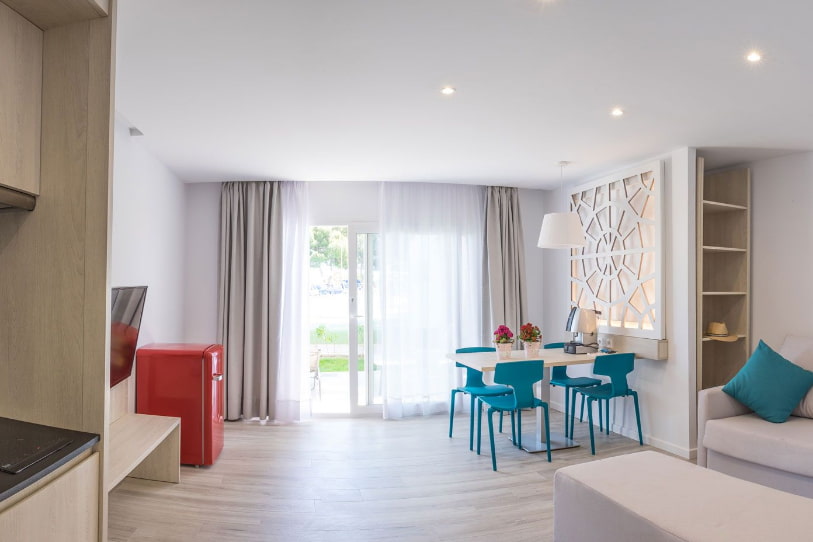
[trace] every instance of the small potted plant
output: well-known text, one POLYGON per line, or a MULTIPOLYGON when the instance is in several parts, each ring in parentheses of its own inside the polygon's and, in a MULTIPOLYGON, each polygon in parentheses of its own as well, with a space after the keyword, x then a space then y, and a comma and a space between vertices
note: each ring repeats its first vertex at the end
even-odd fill
POLYGON ((521 324, 519 338, 523 341, 525 348, 527 358, 534 358, 538 357, 541 344, 541 331, 539 327, 529 322, 523 325, 521 324))
POLYGON ((493 333, 499 357, 499 359, 510 359, 514 341, 514 334, 508 326, 504 325, 500 325, 493 333))

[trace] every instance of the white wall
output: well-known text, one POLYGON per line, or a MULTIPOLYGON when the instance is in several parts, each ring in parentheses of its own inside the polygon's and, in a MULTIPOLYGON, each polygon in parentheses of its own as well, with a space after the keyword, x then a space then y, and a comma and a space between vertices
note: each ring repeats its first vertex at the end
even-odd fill
MULTIPOLYGON (((543 297, 545 301, 545 311, 543 321, 543 339, 545 343, 566 341, 571 338, 564 330, 570 305, 569 264, 569 251, 561 249, 536 249, 541 253, 543 284, 543 297)), ((544 213, 565 211, 567 208, 566 197, 561 189, 546 192, 544 213)), ((555 389, 551 396, 556 408, 563 408, 561 396, 555 389)), ((569 372, 575 375, 580 372, 575 368, 569 372)))
POLYGON ((543 334, 543 342, 549 342, 544 319, 545 311, 545 283, 543 273, 543 250, 536 246, 545 209, 545 202, 548 197, 549 193, 542 190, 519 189, 518 193, 520 200, 520 213, 522 224, 525 252, 525 261, 528 305, 528 320, 539 326, 543 334))
POLYGON ((184 221, 183 184, 141 144, 143 139, 129 136, 127 122, 117 117, 115 126, 112 213, 111 286, 148 285, 148 290, 138 344, 154 342, 179 342, 183 339, 182 326, 184 221))
MULTIPOLYGON (((637 358, 634 372, 628 378, 630 386, 639 392, 642 422, 645 442, 683 457, 690 457, 695 446, 695 401, 694 380, 695 354, 694 324, 695 312, 694 289, 695 260, 694 255, 694 220, 695 154, 692 149, 686 148, 655 158, 664 161, 664 270, 666 323, 669 346, 669 359, 660 361, 637 358)), ((564 337, 563 329, 569 302, 569 269, 567 251, 546 249, 544 253, 543 272, 545 279, 544 291, 546 310, 544 322, 549 331, 546 341, 564 337)), ((614 431, 638 439, 632 400, 626 399, 623 412, 612 410, 611 421, 614 431)), ((548 211, 565 210, 566 202, 560 191, 554 191, 549 199, 548 211)), ((562 409, 562 390, 553 389, 550 402, 558 409, 562 409)), ((589 366, 568 368, 572 376, 590 375, 589 366)), ((587 183, 594 179, 586 179, 575 184, 587 183)), ((613 172, 596 176, 600 178, 613 172)))
POLYGON ((752 181, 752 347, 761 339, 776 349, 780 346, 786 334, 813 336, 813 324, 810 319, 813 305, 813 290, 810 286, 809 274, 813 266, 813 216, 810 209, 813 198, 813 153, 803 153, 750 163, 752 181))
POLYGON ((185 284, 183 304, 184 320, 184 340, 188 342, 213 343, 218 341, 217 326, 219 253, 219 220, 221 183, 190 183, 185 186, 186 223, 185 262, 185 284))
POLYGON ((345 225, 351 223, 377 223, 379 219, 379 183, 375 182, 308 182, 309 202, 309 216, 311 224, 327 226, 336 225, 345 225))

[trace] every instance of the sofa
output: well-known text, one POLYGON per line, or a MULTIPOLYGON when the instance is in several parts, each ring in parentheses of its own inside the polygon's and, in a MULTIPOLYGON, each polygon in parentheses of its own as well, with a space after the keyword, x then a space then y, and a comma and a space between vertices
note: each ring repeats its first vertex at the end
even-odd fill
MULTIPOLYGON (((813 408, 813 390, 807 393, 788 419, 782 423, 772 423, 759 417, 745 406, 722 391, 722 386, 700 391, 698 397, 698 414, 697 465, 719 472, 798 495, 813 498, 813 408)), ((790 361, 808 370, 813 370, 813 339, 789 335, 777 352, 790 361)))

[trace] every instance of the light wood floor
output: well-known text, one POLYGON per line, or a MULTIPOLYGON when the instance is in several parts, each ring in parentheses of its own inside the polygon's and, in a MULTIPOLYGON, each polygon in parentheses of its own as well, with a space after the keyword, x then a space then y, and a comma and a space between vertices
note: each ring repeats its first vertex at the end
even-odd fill
MULTIPOLYGON (((596 436, 597 457, 590 456, 587 424, 576 424, 576 439, 586 444, 577 449, 554 451, 552 464, 545 461, 545 454, 529 454, 514 448, 506 438, 497 439, 498 472, 492 472, 486 432, 481 457, 468 450, 468 416, 462 413, 456 419, 454 439, 448 439, 448 416, 389 421, 378 419, 319 419, 299 424, 280 426, 235 422, 226 424, 226 445, 216 465, 206 468, 183 467, 179 485, 126 478, 110 495, 109 533, 110 541, 346 541, 438 541, 463 540, 544 541, 552 539, 552 484, 554 472, 561 467, 649 448, 616 434, 596 436)), ((552 410, 552 429, 562 431, 562 414, 552 410)), ((523 427, 532 428, 533 413, 525 412, 523 427)))

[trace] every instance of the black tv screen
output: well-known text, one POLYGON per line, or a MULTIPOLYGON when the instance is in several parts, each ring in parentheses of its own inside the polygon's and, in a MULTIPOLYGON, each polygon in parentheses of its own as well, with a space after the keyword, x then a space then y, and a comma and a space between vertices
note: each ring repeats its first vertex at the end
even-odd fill
POLYGON ((117 287, 112 289, 111 301, 110 386, 112 387, 129 377, 132 373, 147 288, 146 286, 138 286, 134 287, 117 287))

